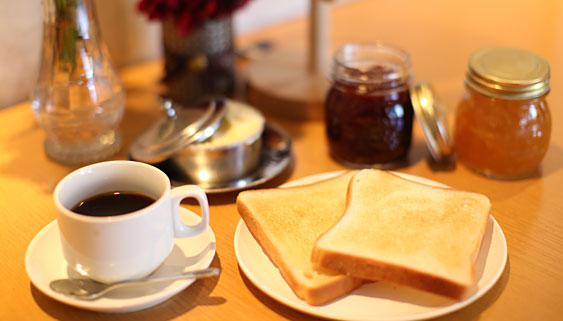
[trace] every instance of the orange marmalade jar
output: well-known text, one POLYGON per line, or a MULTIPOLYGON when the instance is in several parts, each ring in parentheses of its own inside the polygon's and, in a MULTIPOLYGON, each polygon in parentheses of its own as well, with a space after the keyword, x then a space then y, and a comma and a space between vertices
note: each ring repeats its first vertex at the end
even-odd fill
POLYGON ((549 146, 551 127, 551 117, 546 99, 549 88, 549 65, 545 59, 529 51, 510 48, 489 48, 478 51, 470 57, 465 82, 466 90, 457 109, 454 134, 456 151, 460 161, 469 168, 490 177, 504 179, 516 179, 525 177, 535 172, 542 160, 549 146))

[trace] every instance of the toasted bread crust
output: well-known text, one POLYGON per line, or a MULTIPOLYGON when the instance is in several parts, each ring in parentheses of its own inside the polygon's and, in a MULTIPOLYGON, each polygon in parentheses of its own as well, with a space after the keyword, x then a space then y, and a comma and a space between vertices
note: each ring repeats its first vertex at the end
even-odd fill
MULTIPOLYGON (((352 291, 357 288, 365 282, 365 280, 344 275, 334 275, 329 282, 324 282, 314 286, 302 284, 299 280, 295 278, 295 273, 303 273, 300 271, 296 271, 286 264, 281 255, 278 249, 263 228, 245 202, 244 197, 245 193, 266 193, 277 189, 270 189, 271 190, 251 191, 241 192, 237 198, 237 209, 249 230, 271 261, 278 269, 280 273, 297 296, 304 300, 309 304, 314 305, 319 305, 324 304, 352 291)), ((286 190, 300 190, 309 186, 319 184, 315 183, 293 187, 283 188, 286 190)), ((347 173, 345 173, 329 179, 335 179, 347 173)))
POLYGON ((446 279, 431 275, 423 272, 405 268, 387 263, 330 251, 314 249, 312 255, 313 261, 324 267, 343 273, 347 273, 363 279, 375 281, 383 281, 399 285, 407 286, 451 298, 455 300, 461 300, 467 289, 466 285, 459 284, 446 279))

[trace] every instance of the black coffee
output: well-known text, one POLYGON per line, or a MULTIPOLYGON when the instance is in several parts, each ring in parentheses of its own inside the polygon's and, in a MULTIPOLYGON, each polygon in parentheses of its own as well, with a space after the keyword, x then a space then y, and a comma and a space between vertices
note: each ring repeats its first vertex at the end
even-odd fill
POLYGON ((133 192, 123 192, 115 191, 100 194, 93 196, 82 201, 75 205, 71 210, 74 212, 90 216, 114 216, 129 213, 143 208, 155 202, 155 199, 149 196, 133 192))

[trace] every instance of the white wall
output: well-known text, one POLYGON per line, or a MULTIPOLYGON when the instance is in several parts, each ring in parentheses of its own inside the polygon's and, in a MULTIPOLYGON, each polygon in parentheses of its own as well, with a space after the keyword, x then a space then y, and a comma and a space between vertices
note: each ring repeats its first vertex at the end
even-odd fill
POLYGON ((251 0, 251 2, 241 10, 235 14, 234 20, 235 22, 235 29, 237 33, 245 33, 266 26, 281 22, 290 19, 306 15, 309 9, 310 0, 251 0))
MULTIPOLYGON (((27 99, 37 71, 41 44, 42 14, 41 0, 0 0, 0 108, 12 105, 27 99)), ((160 38, 160 22, 149 22, 145 15, 136 10, 138 0, 96 0, 98 15, 102 34, 112 56, 112 60, 116 66, 121 66, 158 57, 161 53, 160 38)), ((237 33, 249 32, 258 28, 288 19, 303 15, 308 11, 309 1, 305 0, 253 0, 235 15, 235 29, 237 33)))
POLYGON ((20 1, 0 0, 0 108, 1 108, 19 101, 26 99, 37 68, 38 58, 38 54, 40 49, 42 18, 42 12, 40 0, 26 0, 20 1))

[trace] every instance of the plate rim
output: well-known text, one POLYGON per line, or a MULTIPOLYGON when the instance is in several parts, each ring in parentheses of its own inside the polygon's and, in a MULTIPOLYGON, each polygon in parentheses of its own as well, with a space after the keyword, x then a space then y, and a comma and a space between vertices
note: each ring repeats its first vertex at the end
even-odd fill
MULTIPOLYGON (((296 296, 298 301, 294 302, 293 298, 287 298, 264 285, 258 280, 252 272, 252 268, 241 261, 241 233, 244 233, 244 229, 253 237, 242 218, 240 218, 235 230, 234 241, 235 254, 239 265, 246 277, 259 289, 273 299, 293 309, 315 316, 332 319, 365 320, 383 321, 384 320, 407 321, 422 320, 439 317, 461 309, 469 305, 487 293, 498 281, 502 275, 506 267, 508 252, 506 238, 502 229, 491 213, 487 219, 493 224, 492 229, 491 242, 495 231, 501 240, 500 245, 502 252, 502 261, 495 272, 491 277, 490 281, 472 295, 461 302, 454 302, 450 305, 442 307, 417 315, 412 315, 405 317, 400 317, 377 319, 377 316, 363 317, 355 318, 352 316, 343 314, 337 315, 328 311, 320 310, 319 307, 310 305, 296 296)), ((348 170, 340 170, 336 171, 326 172, 311 175, 299 178, 282 185, 280 187, 287 187, 296 186, 333 177, 348 170)), ((389 171, 403 178, 441 187, 449 187, 439 182, 423 177, 411 174, 389 171)), ((272 262, 270 261, 274 269, 278 270, 272 262)))
MULTIPOLYGON (((125 299, 115 299, 101 298, 102 301, 89 301, 72 298, 52 291, 40 278, 45 277, 36 272, 37 268, 33 266, 34 256, 39 248, 47 246, 51 246, 51 251, 63 252, 59 241, 54 245, 41 245, 41 241, 53 234, 59 232, 56 218, 46 225, 33 237, 32 241, 28 244, 25 255, 25 269, 30 281, 36 289, 51 299, 61 303, 81 309, 100 312, 121 313, 139 311, 159 304, 169 299, 190 286, 195 282, 195 279, 179 279, 174 281, 160 291, 150 295, 125 299), (119 304, 115 306, 115 300, 119 300, 119 304), (169 287, 175 284, 172 288, 169 287)), ((207 246, 210 252, 204 256, 201 260, 193 264, 195 266, 201 265, 202 268, 210 266, 216 254, 216 246, 211 247, 207 246)), ((180 207, 180 213, 181 217, 196 220, 202 219, 198 215, 183 207, 180 207)), ((216 242, 216 237, 210 225, 207 230, 203 233, 207 235, 209 245, 216 242)), ((61 264, 61 269, 65 264, 64 257, 62 262, 55 264, 61 264)), ((175 239, 175 245, 178 246, 178 239, 175 239)), ((54 236, 59 240, 60 235, 54 236)))

